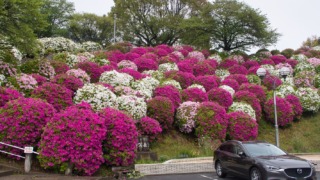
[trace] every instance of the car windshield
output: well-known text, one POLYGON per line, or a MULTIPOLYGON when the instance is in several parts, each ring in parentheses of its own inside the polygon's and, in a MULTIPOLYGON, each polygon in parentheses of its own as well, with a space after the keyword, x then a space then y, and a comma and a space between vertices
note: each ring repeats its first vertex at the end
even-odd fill
POLYGON ((286 155, 286 153, 277 147, 271 144, 265 143, 250 143, 246 144, 243 144, 243 145, 251 156, 255 157, 260 156, 277 156, 286 155))

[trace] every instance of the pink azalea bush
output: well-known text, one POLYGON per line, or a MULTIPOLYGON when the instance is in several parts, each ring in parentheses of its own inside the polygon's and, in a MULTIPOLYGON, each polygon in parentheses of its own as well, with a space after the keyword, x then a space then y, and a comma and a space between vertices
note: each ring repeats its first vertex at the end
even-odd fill
POLYGON ((160 123, 156 120, 152 118, 145 116, 146 117, 141 118, 137 125, 138 132, 140 136, 143 135, 147 135, 149 138, 149 142, 153 142, 156 138, 162 131, 162 129, 160 123))
POLYGON ((36 80, 38 85, 42 85, 43 83, 47 82, 47 78, 38 74, 34 73, 30 75, 36 80))
POLYGON ((247 104, 251 105, 251 106, 255 111, 256 116, 256 120, 258 121, 260 120, 262 115, 262 111, 259 99, 257 98, 255 94, 248 91, 243 91, 243 90, 235 93, 234 97, 234 101, 242 102, 246 102, 247 104))
POLYGON ((105 108, 100 111, 99 114, 104 120, 107 131, 106 138, 104 142, 103 141, 103 146, 104 158, 107 165, 122 166, 126 166, 131 165, 134 161, 135 155, 135 151, 138 141, 138 132, 135 125, 134 120, 122 112, 118 110, 110 108, 105 108))
POLYGON ((86 72, 90 77, 90 82, 94 83, 99 81, 100 75, 101 75, 103 71, 97 63, 88 61, 84 61, 86 62, 81 62, 75 65, 77 66, 74 67, 79 68, 86 72))
POLYGON ((246 75, 248 74, 248 70, 246 69, 247 68, 241 65, 236 64, 234 65, 229 68, 228 69, 231 75, 232 74, 241 74, 246 75))
POLYGON ((262 106, 266 100, 266 89, 265 89, 261 86, 256 84, 246 83, 245 83, 240 86, 239 90, 246 90, 252 93, 254 93, 259 100, 261 104, 262 106))
POLYGON ((269 59, 264 59, 260 61, 260 65, 270 65, 274 66, 275 64, 273 60, 269 59))
MULTIPOLYGON (((40 99, 34 98, 20 98, 7 102, 0 110, 0 141, 20 147, 30 146, 37 147, 42 133, 43 132, 43 128, 50 119, 55 114, 55 110, 52 105, 40 99)), ((22 155, 23 151, 16 149, 12 149, 6 146, 7 150, 15 154, 22 155)), ((0 146, 0 150, 4 148, 4 146, 0 146)))
POLYGON ((245 113, 240 111, 235 111, 237 112, 232 112, 227 115, 229 123, 228 126, 227 132, 230 139, 235 140, 246 141, 250 140, 254 140, 257 138, 258 134, 258 125, 256 121, 252 119, 249 115, 245 113))
POLYGON ((142 72, 146 70, 157 70, 158 68, 158 63, 152 59, 148 58, 141 57, 136 59, 135 58, 134 63, 137 65, 139 73, 140 72, 142 72))
POLYGON ((179 71, 185 72, 193 74, 193 64, 192 62, 187 60, 185 60, 178 62, 177 65, 179 69, 179 71))
POLYGON ((282 63, 285 63, 287 59, 285 56, 281 55, 274 55, 269 58, 274 62, 275 65, 282 63))
POLYGON ((167 85, 163 86, 159 86, 155 88, 153 96, 161 96, 166 97, 170 99, 173 105, 174 109, 176 109, 179 105, 181 102, 181 96, 179 90, 175 87, 171 85, 167 85))
POLYGON ((8 63, 6 63, 2 61, 0 61, 0 74, 2 74, 7 77, 10 76, 15 76, 17 73, 17 69, 12 65, 8 63))
POLYGON ((248 83, 248 79, 247 79, 246 75, 242 74, 230 74, 230 75, 225 78, 228 79, 233 79, 237 81, 239 85, 243 84, 244 83, 248 83))
MULTIPOLYGON (((282 127, 291 124, 294 118, 294 114, 292 106, 286 99, 280 97, 276 97, 277 116, 278 125, 282 127)), ((266 118, 268 122, 274 123, 274 102, 273 98, 270 98, 270 99, 266 101, 264 107, 264 111, 266 114, 266 118)))
POLYGON ((230 79, 224 79, 221 83, 220 85, 227 85, 234 89, 236 91, 238 91, 239 87, 240 87, 238 81, 237 81, 234 79, 228 78, 230 79))
POLYGON ((233 66, 233 65, 237 65, 239 63, 235 60, 233 59, 226 59, 222 61, 219 65, 220 68, 227 69, 233 66))
POLYGON ((174 111, 174 106, 172 102, 169 98, 160 96, 157 96, 147 101, 147 116, 151 118, 155 119, 159 122, 161 126, 163 131, 165 131, 171 128, 173 123, 174 111))
POLYGON ((312 87, 314 86, 313 81, 314 83, 314 78, 316 74, 314 71, 302 71, 298 73, 294 76, 294 85, 297 87, 312 87))
POLYGON ((133 62, 129 60, 124 60, 120 61, 117 65, 118 69, 122 69, 127 68, 135 70, 138 70, 137 65, 133 62))
POLYGON ((10 88, 2 87, 0 85, 0 108, 2 107, 8 102, 12 100, 19 99, 17 98, 21 98, 23 97, 21 93, 20 95, 20 92, 14 89, 10 88))
POLYGON ((80 79, 84 84, 89 83, 90 83, 90 76, 83 70, 79 68, 77 69, 71 69, 66 72, 67 75, 70 75, 80 79))
POLYGON ((61 85, 69 89, 74 92, 76 92, 79 88, 83 87, 84 83, 78 78, 74 76, 65 74, 66 73, 62 73, 55 76, 53 80, 50 82, 61 85))
POLYGON ((38 86, 37 82, 32 76, 27 74, 21 73, 15 77, 16 79, 16 84, 15 84, 19 91, 24 93, 27 96, 29 96, 32 91, 38 86))
POLYGON ((248 69, 249 71, 250 68, 255 66, 259 66, 259 63, 257 61, 253 60, 249 60, 245 62, 241 65, 247 68, 245 69, 248 69))
POLYGON ((125 54, 125 59, 128 60, 132 61, 135 60, 135 59, 140 57, 141 55, 137 53, 133 52, 129 52, 125 54))
POLYGON ((221 106, 216 103, 212 102, 203 102, 198 109, 197 114, 195 117, 196 124, 195 133, 197 137, 209 137, 212 139, 216 139, 223 140, 226 138, 226 134, 228 123, 227 115, 225 109, 221 106))
POLYGON ((54 108, 58 111, 60 111, 73 104, 72 97, 74 92, 65 87, 61 85, 52 83, 45 83, 34 90, 31 94, 32 97, 43 99, 47 101, 48 103, 52 104, 54 108))
POLYGON ((215 88, 214 88, 209 91, 208 92, 208 100, 214 102, 218 103, 218 104, 226 109, 226 110, 232 105, 233 101, 232 95, 226 90, 221 88, 217 88, 219 87, 215 88))
POLYGON ((175 118, 176 118, 175 124, 179 129, 181 132, 186 133, 190 133, 194 131, 195 127, 195 117, 197 113, 198 107, 199 109, 200 103, 198 102, 187 101, 182 103, 181 103, 177 110, 175 118))
POLYGON ((173 79, 180 83, 182 89, 185 89, 191 85, 192 85, 195 79, 195 76, 192 74, 187 72, 177 71, 169 71, 165 73, 165 77, 168 79, 173 79))
POLYGON ((290 94, 285 97, 285 98, 292 106, 292 107, 294 114, 294 119, 298 120, 302 117, 303 109, 303 108, 298 97, 292 94, 290 94))
POLYGON ((106 136, 106 128, 102 119, 97 114, 93 112, 89 104, 85 103, 71 106, 65 110, 54 115, 49 121, 45 127, 41 139, 39 149, 39 154, 38 158, 41 166, 46 169, 51 168, 57 168, 61 171, 65 171, 68 164, 72 164, 77 171, 81 174, 87 175, 91 175, 98 170, 100 166, 104 161, 103 155, 102 142, 106 136))
POLYGON ((183 90, 182 90, 181 94, 182 100, 182 102, 190 101, 197 102, 203 102, 208 101, 208 97, 207 93, 202 90, 198 88, 188 88, 183 90))
POLYGON ((220 78, 214 75, 206 75, 204 76, 200 76, 196 77, 195 81, 194 82, 194 83, 202 85, 206 90, 207 91, 208 91, 213 88, 218 87, 220 83, 220 78))

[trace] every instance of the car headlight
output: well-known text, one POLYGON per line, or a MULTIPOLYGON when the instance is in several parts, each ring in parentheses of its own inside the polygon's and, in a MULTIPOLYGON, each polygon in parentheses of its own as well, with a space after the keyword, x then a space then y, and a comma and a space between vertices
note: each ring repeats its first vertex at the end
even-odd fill
POLYGON ((315 166, 318 165, 312 162, 308 161, 309 164, 314 171, 316 168, 315 166))
POLYGON ((283 169, 281 169, 281 168, 269 165, 267 165, 265 166, 267 171, 272 171, 270 172, 279 171, 283 171, 283 169))

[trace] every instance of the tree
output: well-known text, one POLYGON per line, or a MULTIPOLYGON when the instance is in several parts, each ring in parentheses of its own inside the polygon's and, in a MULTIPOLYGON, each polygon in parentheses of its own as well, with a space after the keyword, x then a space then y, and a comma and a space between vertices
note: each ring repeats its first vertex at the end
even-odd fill
POLYGON ((39 30, 43 30, 46 26, 45 16, 41 15, 40 8, 44 2, 41 0, 0 0, 0 34, 6 38, 10 44, 17 47, 21 51, 25 53, 30 54, 35 53, 37 45, 36 36, 34 32, 39 30))
POLYGON ((319 37, 315 35, 314 35, 311 37, 307 38, 307 40, 303 42, 302 47, 305 46, 312 47, 320 45, 320 37, 319 37))
POLYGON ((38 32, 37 33, 38 37, 43 37, 62 36, 66 36, 67 34, 66 26, 71 16, 74 12, 75 8, 74 9, 74 5, 72 2, 68 2, 65 0, 44 0, 44 3, 40 10, 42 14, 43 14, 47 17, 46 18, 48 25, 45 30, 38 32))
POLYGON ((107 45, 110 44, 111 37, 113 36, 113 30, 112 32, 113 27, 111 18, 104 15, 105 16, 100 16, 93 14, 89 13, 86 13, 82 14, 74 14, 69 22, 68 30, 69 34, 69 38, 77 42, 93 41, 98 43, 107 45))
MULTIPOLYGON (((109 16, 117 15, 116 23, 117 23, 121 33, 120 34, 123 38, 123 40, 129 41, 136 45, 149 46, 155 46, 159 44, 165 44, 172 45, 180 39, 181 34, 183 30, 180 25, 191 13, 194 4, 196 4, 194 0, 150 0, 114 0, 115 4, 109 16)), ((198 2, 205 1, 203 0, 198 0, 198 2)))
POLYGON ((265 15, 262 15, 260 11, 252 8, 245 3, 234 0, 217 0, 209 4, 201 11, 201 16, 191 18, 195 22, 197 28, 193 29, 194 38, 188 39, 191 41, 199 37, 203 37, 208 43, 207 45, 215 49, 222 49, 226 51, 236 50, 234 49, 242 50, 246 50, 251 47, 266 47, 275 43, 280 35, 276 31, 269 26, 269 23, 265 15))

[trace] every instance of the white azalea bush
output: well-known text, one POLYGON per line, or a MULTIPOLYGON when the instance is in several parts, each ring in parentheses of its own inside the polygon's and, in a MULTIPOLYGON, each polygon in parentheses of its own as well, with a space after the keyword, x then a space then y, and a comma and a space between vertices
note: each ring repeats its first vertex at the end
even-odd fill
POLYGON ((153 90, 161 83, 156 79, 151 77, 147 77, 133 82, 132 81, 131 88, 139 92, 139 95, 143 96, 146 100, 147 100, 151 99, 153 95, 153 90))
POLYGON ((74 99, 74 103, 78 104, 84 101, 90 104, 95 111, 98 111, 107 107, 118 108, 117 98, 115 94, 112 91, 105 87, 101 85, 97 84, 93 84, 89 83, 90 84, 86 84, 81 88, 76 91, 74 99))
POLYGON ((193 84, 189 86, 188 85, 187 89, 192 88, 199 88, 200 89, 204 92, 206 92, 205 88, 203 88, 205 87, 199 84, 193 84))
POLYGON ((222 85, 218 87, 221 88, 229 92, 231 94, 232 98, 235 92, 235 90, 231 87, 227 85, 222 85))
POLYGON ((281 97, 284 98, 288 95, 293 94, 293 95, 295 94, 295 90, 293 86, 285 84, 280 85, 278 88, 277 86, 276 95, 281 97))
POLYGON ((197 113, 198 107, 199 109, 200 103, 198 102, 187 101, 180 104, 180 105, 177 109, 176 118, 176 122, 175 122, 181 132, 187 133, 191 133, 194 130, 195 126, 195 117, 197 113))
POLYGON ((220 55, 218 54, 214 54, 208 57, 210 58, 207 59, 213 59, 217 61, 219 64, 222 60, 222 59, 220 55))
POLYGON ((295 74, 296 74, 303 71, 310 71, 315 72, 315 67, 311 64, 308 62, 300 62, 302 63, 298 63, 295 67, 294 70, 295 74))
POLYGON ((261 65, 260 67, 266 69, 268 73, 269 72, 271 75, 275 76, 279 76, 279 70, 276 70, 275 67, 269 64, 263 64, 265 65, 261 65))
POLYGON ((160 81, 163 79, 164 79, 164 73, 157 70, 146 70, 148 71, 143 71, 142 74, 150 75, 151 76, 156 79, 160 81))
POLYGON ((228 75, 229 77, 230 73, 227 69, 217 69, 215 72, 216 75, 222 79, 220 80, 224 80, 228 75))
POLYGON ((23 56, 19 49, 15 48, 17 47, 12 47, 11 52, 14 57, 18 60, 19 64, 21 63, 23 56))
POLYGON ((82 46, 78 44, 69 39, 61 37, 51 37, 49 38, 44 38, 38 39, 38 40, 42 46, 43 47, 42 52, 45 53, 46 51, 53 52, 59 52, 66 51, 71 52, 76 50, 80 48, 82 46))
POLYGON ((70 75, 80 79, 84 84, 89 83, 90 83, 90 77, 86 72, 79 68, 77 69, 71 69, 66 72, 67 75, 70 75))
POLYGON ((160 84, 163 85, 172 85, 177 88, 177 89, 182 90, 182 88, 179 82, 175 80, 171 79, 169 79, 164 81, 160 84))
POLYGON ((302 54, 296 54, 292 56, 291 55, 291 59, 294 59, 300 62, 304 62, 307 61, 308 57, 306 55, 302 54))
POLYGON ((312 47, 312 50, 319 51, 320 51, 320 46, 319 45, 317 46, 312 47))
POLYGON ((179 69, 177 65, 178 64, 172 63, 163 63, 165 64, 160 64, 158 67, 158 71, 162 72, 163 73, 170 71, 176 70, 177 72, 179 69))
POLYGON ((137 65, 133 62, 129 60, 124 60, 120 61, 117 65, 118 69, 120 69, 129 68, 137 71, 138 69, 137 65))
POLYGON ((229 108, 229 112, 232 112, 241 111, 247 114, 252 118, 255 120, 256 120, 256 116, 255 111, 252 107, 252 106, 244 102, 233 102, 233 103, 229 108))
POLYGON ((98 43, 90 41, 85 41, 87 42, 83 42, 81 45, 82 48, 86 51, 97 51, 102 49, 102 46, 98 43))
POLYGON ((6 77, 2 74, 0 74, 0 86, 4 86, 6 83, 6 77))
POLYGON ((130 86, 130 85, 134 80, 134 79, 131 75, 124 73, 120 73, 114 70, 110 71, 107 71, 101 74, 99 82, 110 84, 110 85, 115 87, 116 86, 130 86))
POLYGON ((117 98, 118 105, 118 109, 124 111, 132 117, 133 119, 138 120, 146 116, 147 110, 147 105, 144 99, 136 96, 130 95, 124 95, 117 98))
POLYGON ((320 106, 320 97, 318 93, 316 92, 319 90, 307 87, 301 87, 297 89, 295 94, 299 99, 302 106, 305 112, 306 111, 316 112, 319 110, 320 106))

